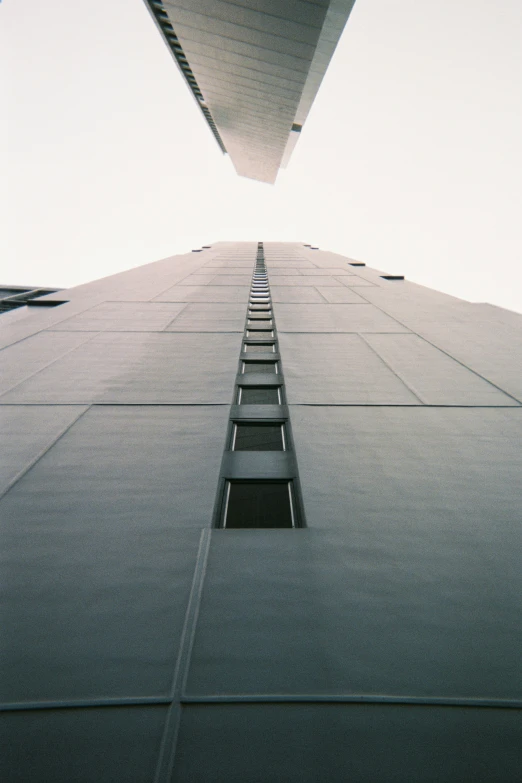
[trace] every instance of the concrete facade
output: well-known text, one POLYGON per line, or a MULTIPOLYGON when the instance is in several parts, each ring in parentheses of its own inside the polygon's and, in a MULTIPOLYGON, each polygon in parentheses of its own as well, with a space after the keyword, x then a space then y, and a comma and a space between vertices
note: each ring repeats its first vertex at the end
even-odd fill
POLYGON ((279 168, 287 164, 353 6, 356 0, 285 0, 237 0, 145 0, 162 36, 172 53, 222 151, 229 154, 238 174, 270 183, 275 181, 279 168))
POLYGON ((2 778, 3 782, 252 783, 259 781, 482 781, 509 783, 521 779, 521 686, 522 316, 484 304, 471 304, 365 267, 357 261, 297 243, 220 243, 59 293, 61 305, 20 308, 0 316, 1 530, 3 600, 0 625, 2 778), (290 487, 293 520, 271 529, 262 519, 257 529, 225 527, 227 488, 250 482, 290 487), (276 402, 243 404, 237 388, 280 391, 276 402), (271 424, 252 450, 237 445, 271 424), (285 433, 284 450, 272 439, 278 426, 285 433), (241 425, 253 427, 238 441, 241 425))

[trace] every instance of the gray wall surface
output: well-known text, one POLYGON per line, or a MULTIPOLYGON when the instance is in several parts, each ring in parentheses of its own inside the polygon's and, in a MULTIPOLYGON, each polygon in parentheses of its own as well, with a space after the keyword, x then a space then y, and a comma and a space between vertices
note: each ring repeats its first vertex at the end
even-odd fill
MULTIPOLYGON (((257 243, 222 243, 59 293, 62 306, 25 308, 0 316, 1 537, 0 732, 2 781, 46 782, 286 781, 519 781, 522 758, 521 579, 522 433, 522 317, 483 304, 470 304, 405 281, 390 281, 349 259, 298 244, 264 243, 278 346, 306 520, 304 529, 229 530, 212 528, 229 422, 235 386, 257 243)), ((256 461, 247 452, 239 455, 247 467, 256 461)))

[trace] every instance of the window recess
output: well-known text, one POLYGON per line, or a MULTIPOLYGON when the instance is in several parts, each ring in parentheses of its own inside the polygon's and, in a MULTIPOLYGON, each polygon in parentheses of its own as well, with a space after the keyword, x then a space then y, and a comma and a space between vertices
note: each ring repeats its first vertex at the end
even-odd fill
POLYGON ((242 362, 242 374, 255 373, 273 373, 277 374, 278 372, 277 362, 247 361, 242 362))
POLYGON ((286 451, 286 444, 284 430, 284 425, 279 423, 247 423, 241 422, 233 425, 231 448, 234 451, 286 451))
POLYGON ((291 528, 295 527, 291 482, 245 481, 227 481, 225 489, 225 495, 222 527, 233 529, 246 529, 291 528))
POLYGON ((261 386, 257 387, 253 386, 239 387, 237 401, 241 405, 278 405, 282 404, 281 390, 280 387, 261 386))
POLYGON ((275 353, 275 343, 245 343, 244 348, 245 352, 250 353, 265 353, 270 352, 275 353))

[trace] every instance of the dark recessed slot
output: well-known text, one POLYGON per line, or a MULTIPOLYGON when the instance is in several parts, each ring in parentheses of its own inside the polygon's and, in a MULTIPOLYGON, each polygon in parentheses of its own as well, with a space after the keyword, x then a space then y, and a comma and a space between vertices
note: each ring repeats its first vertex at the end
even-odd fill
POLYGON ((243 374, 258 373, 277 373, 277 362, 254 362, 245 361, 243 364, 243 374))
POLYGON ((238 397, 238 404, 245 405, 277 405, 281 404, 280 391, 279 387, 266 387, 240 387, 238 397))
POLYGON ((248 322, 247 329, 247 338, 250 334, 262 340, 273 337, 272 326, 271 322, 248 322))
POLYGON ((284 442, 283 428, 281 424, 241 423, 236 423, 234 427, 232 450, 237 451, 283 451, 285 447, 284 442))
POLYGON ((349 262, 349 265, 356 267, 362 267, 366 266, 366 264, 362 262, 349 262))
POLYGON ((381 278, 386 280, 393 281, 402 281, 405 279, 403 275, 382 275, 381 278))
POLYGON ((259 353, 274 352, 275 344, 273 343, 258 343, 256 344, 247 344, 244 346, 247 353, 259 353))
POLYGON ((289 482, 278 482, 232 481, 227 484, 226 490, 224 522, 224 528, 290 528, 294 526, 289 482))
POLYGON ((30 299, 32 300, 27 300, 26 305, 30 307, 56 307, 68 303, 69 300, 48 300, 30 299))

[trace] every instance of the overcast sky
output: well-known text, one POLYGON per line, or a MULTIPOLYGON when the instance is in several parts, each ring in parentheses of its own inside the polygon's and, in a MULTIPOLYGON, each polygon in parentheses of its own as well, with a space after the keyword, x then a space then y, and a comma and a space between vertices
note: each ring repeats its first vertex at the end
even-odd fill
POLYGON ((273 186, 238 178, 228 158, 223 156, 141 0, 4 0, 0 5, 3 87, 0 105, 10 118, 0 137, 4 172, 0 188, 6 227, 1 231, 2 255, 0 283, 66 287, 220 240, 273 240, 312 243, 471 301, 486 301, 522 312, 522 46, 522 3, 518 0, 357 0, 349 21, 289 165, 273 186))

